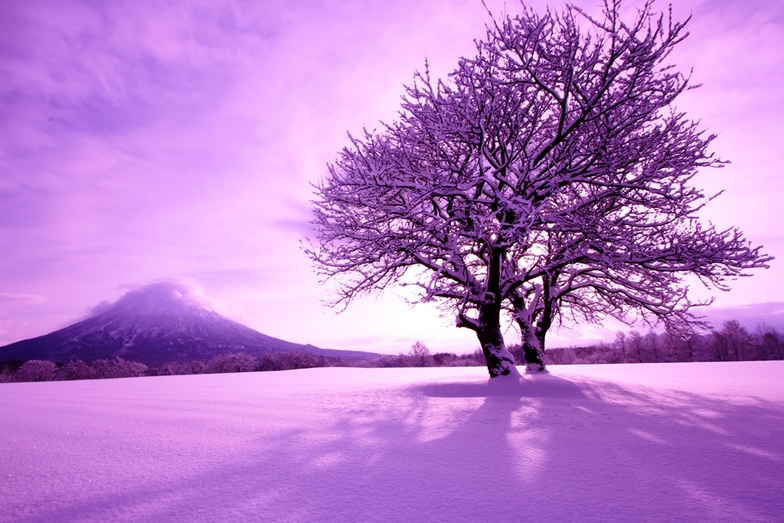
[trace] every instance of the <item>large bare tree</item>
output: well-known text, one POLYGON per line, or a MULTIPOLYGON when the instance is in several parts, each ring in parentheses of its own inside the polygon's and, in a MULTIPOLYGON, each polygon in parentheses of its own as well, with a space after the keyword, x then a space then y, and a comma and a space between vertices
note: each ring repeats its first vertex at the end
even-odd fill
POLYGON ((427 68, 405 91, 398 120, 350 141, 317 188, 315 211, 316 242, 306 250, 322 276, 338 278, 336 305, 346 306, 356 297, 397 283, 419 287, 422 301, 436 300, 457 316, 457 325, 475 331, 492 377, 516 373, 513 360, 505 347, 500 323, 506 310, 520 328, 529 371, 544 371, 543 353, 547 331, 568 312, 570 318, 594 321, 602 317, 659 319, 672 329, 694 322, 683 278, 690 273, 722 289, 730 279, 769 262, 734 229, 723 231, 700 224, 696 214, 708 199, 690 183, 699 168, 724 165, 708 149, 713 138, 676 110, 672 102, 689 87, 688 79, 666 62, 671 51, 685 36, 685 22, 672 21, 671 15, 654 13, 650 2, 643 5, 629 24, 619 18, 620 2, 607 0, 600 17, 592 17, 574 6, 538 14, 523 5, 520 15, 491 19, 485 40, 477 41, 475 56, 462 59, 447 81, 432 81, 427 68))

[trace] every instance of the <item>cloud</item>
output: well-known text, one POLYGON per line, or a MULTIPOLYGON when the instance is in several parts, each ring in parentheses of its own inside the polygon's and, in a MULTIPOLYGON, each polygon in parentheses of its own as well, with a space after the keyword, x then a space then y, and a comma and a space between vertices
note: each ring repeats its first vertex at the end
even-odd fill
POLYGON ((697 314, 703 315, 708 322, 715 328, 720 328, 725 321, 733 320, 737 320, 745 327, 749 329, 755 329, 759 324, 764 324, 778 329, 784 331, 784 302, 780 301, 774 301, 721 307, 711 306, 701 309, 696 309, 697 314))
POLYGON ((158 302, 181 301, 187 303, 193 303, 208 308, 206 301, 201 299, 203 295, 199 286, 187 281, 163 280, 157 282, 141 285, 125 284, 120 287, 129 290, 114 302, 104 301, 90 308, 88 316, 96 315, 107 311, 117 306, 146 302, 154 303, 158 302))
POLYGON ((21 305, 26 304, 39 304, 47 301, 47 297, 42 295, 32 294, 2 293, 0 293, 0 305, 5 304, 21 305))
POLYGON ((203 287, 197 279, 189 277, 179 277, 159 280, 145 284, 134 284, 128 283, 120 285, 119 289, 127 291, 116 300, 112 302, 105 300, 94 306, 89 308, 85 318, 100 314, 117 306, 128 305, 179 303, 211 311, 236 320, 241 311, 216 298, 206 295, 203 287))

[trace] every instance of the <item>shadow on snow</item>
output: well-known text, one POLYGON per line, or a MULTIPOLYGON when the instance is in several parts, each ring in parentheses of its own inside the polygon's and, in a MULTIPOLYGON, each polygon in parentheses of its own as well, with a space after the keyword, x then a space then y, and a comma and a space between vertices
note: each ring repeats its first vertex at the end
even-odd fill
POLYGON ((142 484, 43 513, 41 520, 97 520, 116 518, 204 521, 245 519, 252 515, 289 521, 494 521, 532 519, 571 521, 759 521, 780 519, 784 513, 784 410, 780 404, 757 400, 710 397, 684 392, 647 389, 582 378, 565 379, 550 375, 524 378, 518 383, 437 383, 405 388, 362 390, 341 396, 312 394, 303 397, 323 413, 316 421, 306 416, 288 426, 250 441, 230 460, 212 463, 206 469, 164 480, 152 468, 142 484))

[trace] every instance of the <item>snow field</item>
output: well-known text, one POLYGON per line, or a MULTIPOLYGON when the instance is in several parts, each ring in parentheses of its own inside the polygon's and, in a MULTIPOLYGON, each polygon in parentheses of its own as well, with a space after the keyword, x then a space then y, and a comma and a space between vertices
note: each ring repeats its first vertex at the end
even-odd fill
POLYGON ((549 375, 489 381, 483 368, 365 369, 324 368, 278 372, 162 377, 91 381, 0 384, 0 522, 76 521, 291 521, 783 521, 784 509, 784 361, 629 365, 553 366, 549 375))

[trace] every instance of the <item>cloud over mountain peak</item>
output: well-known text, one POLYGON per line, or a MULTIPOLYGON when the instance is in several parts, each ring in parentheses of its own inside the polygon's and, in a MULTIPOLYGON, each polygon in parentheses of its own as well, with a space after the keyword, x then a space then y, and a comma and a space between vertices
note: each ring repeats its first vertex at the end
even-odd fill
POLYGON ((141 312, 146 311, 159 313, 168 309, 174 311, 192 308, 201 309, 216 312, 216 308, 210 299, 205 296, 201 288, 193 282, 167 280, 163 280, 149 284, 132 288, 113 303, 104 301, 90 309, 90 316, 100 314, 116 308, 132 309, 141 312))

